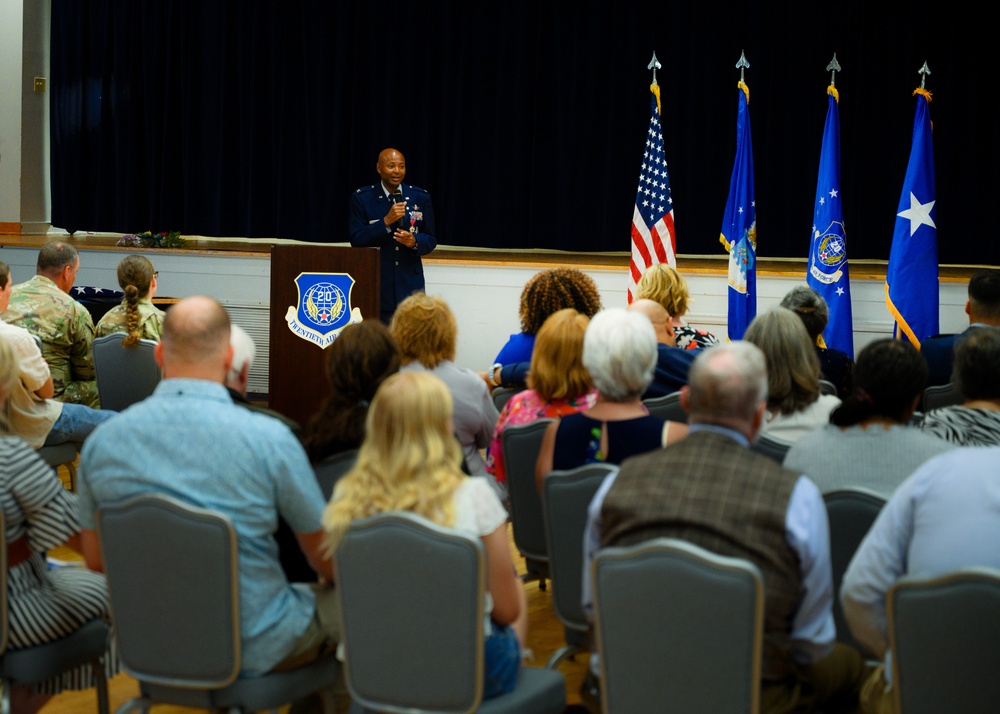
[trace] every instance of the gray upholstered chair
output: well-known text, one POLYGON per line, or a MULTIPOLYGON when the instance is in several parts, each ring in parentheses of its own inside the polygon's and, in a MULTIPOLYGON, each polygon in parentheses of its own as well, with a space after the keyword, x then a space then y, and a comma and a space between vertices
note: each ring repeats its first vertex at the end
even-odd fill
POLYGON ((925 414, 932 410, 948 406, 961 405, 965 400, 961 393, 951 384, 926 387, 922 395, 921 410, 925 414))
POLYGON ((40 458, 57 471, 59 466, 65 466, 69 474, 69 487, 71 491, 76 491, 76 472, 75 461, 78 454, 75 443, 65 442, 64 443, 50 446, 43 446, 36 450, 40 458))
POLYGON ((11 714, 11 687, 15 685, 30 685, 55 677, 65 671, 87 663, 91 663, 95 675, 99 714, 108 714, 109 708, 108 692, 103 659, 107 648, 109 629, 103 619, 92 620, 74 632, 60 639, 41 645, 8 651, 7 551, 6 532, 2 512, 0 512, 0 677, 2 681, 2 714, 11 714))
POLYGON ((752 450, 774 459, 778 464, 782 464, 786 454, 791 447, 791 443, 765 433, 760 433, 751 445, 752 450))
POLYGON ((347 684, 354 702, 353 712, 514 712, 530 714, 560 713, 565 707, 565 683, 561 674, 548 669, 522 668, 515 691, 482 702, 484 667, 484 602, 486 587, 486 557, 482 540, 440 526, 412 513, 390 512, 353 522, 334 555, 339 586, 347 684))
POLYGON ((859 545, 866 535, 886 502, 880 495, 863 489, 840 489, 823 494, 828 515, 834 599, 833 611, 838 641, 857 648, 868 656, 873 656, 853 636, 845 620, 839 594, 844 574, 859 545))
POLYGON ((564 626, 566 645, 557 650, 549 659, 546 666, 554 669, 564 660, 591 649, 590 624, 583 609, 581 599, 581 582, 584 565, 582 543, 587 521, 587 509, 594 495, 607 476, 618 468, 607 464, 589 464, 570 470, 549 472, 544 478, 542 496, 545 530, 548 547, 550 572, 553 589, 553 605, 557 616, 564 626))
POLYGON ((122 343, 126 333, 113 333, 94 340, 92 346, 97 386, 102 409, 120 411, 150 396, 161 378, 161 371, 154 358, 155 341, 141 338, 135 348, 123 348, 122 343))
POLYGON ((293 670, 272 672, 259 677, 240 678, 241 654, 237 536, 229 519, 221 513, 194 507, 162 494, 146 494, 100 508, 98 515, 98 527, 122 666, 139 683, 141 695, 121 706, 118 711, 146 710, 155 702, 191 707, 252 711, 276 708, 316 691, 328 695, 335 681, 338 669, 333 655, 293 670))
POLYGON ((1000 570, 993 568, 967 568, 928 578, 904 577, 891 588, 887 597, 889 636, 892 659, 896 710, 911 714, 925 714, 945 712, 984 713, 996 712, 1000 701, 1000 681, 994 669, 1000 633, 1000 570))
POLYGON ((762 576, 755 565, 741 559, 722 557, 684 541, 662 538, 625 548, 606 548, 598 552, 593 564, 595 627, 602 677, 601 691, 604 712, 758 712, 759 704, 764 600, 762 576))
POLYGON ((495 387, 491 394, 492 399, 498 411, 501 411, 509 399, 522 390, 510 387, 495 387))
POLYGON ((683 423, 688 423, 688 415, 680 403, 680 392, 678 391, 666 395, 644 399, 643 402, 651 414, 667 420, 683 423))
POLYGON ((831 381, 824 379, 819 379, 819 390, 821 395, 828 395, 837 396, 837 389, 835 385, 831 381))
POLYGON ((526 424, 509 426, 502 431, 501 440, 505 463, 514 543, 526 560, 525 580, 537 579, 541 590, 545 590, 546 580, 549 576, 549 559, 544 527, 541 501, 535 477, 535 467, 545 430, 555 420, 546 418, 526 424))
POLYGON ((358 449, 353 449, 335 454, 314 465, 314 470, 322 492, 327 501, 331 498, 333 490, 338 480, 346 474, 356 463, 358 455, 358 449))

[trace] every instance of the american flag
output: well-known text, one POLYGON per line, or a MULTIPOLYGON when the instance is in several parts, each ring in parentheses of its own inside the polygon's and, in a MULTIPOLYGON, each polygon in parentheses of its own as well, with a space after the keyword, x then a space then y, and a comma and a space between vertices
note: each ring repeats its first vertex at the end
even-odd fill
POLYGON ((632 303, 636 290, 636 285, 647 268, 656 263, 666 263, 676 268, 676 244, 672 201, 668 177, 659 107, 659 85, 650 85, 651 95, 651 115, 635 203, 632 224, 632 243, 628 302, 632 303))

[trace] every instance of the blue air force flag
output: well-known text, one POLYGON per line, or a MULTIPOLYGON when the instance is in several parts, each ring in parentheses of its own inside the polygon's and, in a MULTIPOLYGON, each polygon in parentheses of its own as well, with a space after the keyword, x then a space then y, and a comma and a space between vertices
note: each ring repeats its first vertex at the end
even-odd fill
POLYGON ((843 217, 840 176, 839 98, 835 88, 831 84, 828 88, 828 110, 825 124, 819 165, 807 275, 807 283, 822 296, 828 305, 830 318, 822 336, 827 346, 844 352, 854 358, 852 310, 846 239, 843 217))
POLYGON ((899 202, 885 285, 887 306, 895 321, 894 331, 897 337, 907 339, 918 347, 923 339, 939 333, 939 294, 935 210, 935 183, 932 130, 929 114, 930 92, 922 88, 915 90, 917 101, 910 157, 899 202))
POLYGON ((727 202, 722 223, 720 241, 729 253, 728 288, 728 335, 731 341, 741 339, 747 327, 756 315, 756 285, 755 270, 757 239, 756 230, 752 145, 749 109, 749 89, 742 80, 739 85, 736 153, 727 202))
POLYGON ((295 280, 298 293, 298 305, 288 307, 285 318, 290 330, 301 338, 312 342, 325 349, 338 337, 341 330, 349 324, 362 321, 359 308, 351 308, 350 297, 355 280, 349 275, 341 273, 301 273, 295 280))

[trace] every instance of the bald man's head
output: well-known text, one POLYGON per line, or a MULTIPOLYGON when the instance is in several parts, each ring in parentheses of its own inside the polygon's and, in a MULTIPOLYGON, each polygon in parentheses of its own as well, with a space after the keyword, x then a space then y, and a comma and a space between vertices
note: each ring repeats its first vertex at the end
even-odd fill
POLYGON ((659 343, 671 346, 676 346, 676 339, 671 322, 671 317, 662 305, 650 299, 635 299, 628 307, 628 310, 646 315, 653 325, 659 343))
POLYGON ((405 159, 399 151, 393 148, 386 148, 379 155, 376 169, 385 188, 391 192, 396 191, 405 178, 406 170, 405 159))
POLYGON ((230 344, 230 321, 226 310, 215 299, 204 296, 193 296, 180 301, 169 309, 164 320, 162 336, 157 351, 165 376, 169 378, 184 377, 209 380, 223 383, 231 365, 232 351, 230 344))

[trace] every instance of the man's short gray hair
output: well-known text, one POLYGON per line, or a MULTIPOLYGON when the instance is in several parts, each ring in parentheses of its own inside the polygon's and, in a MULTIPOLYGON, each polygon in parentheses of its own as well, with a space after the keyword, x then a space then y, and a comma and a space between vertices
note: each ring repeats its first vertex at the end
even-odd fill
POLYGON ((768 388, 766 361, 763 352, 753 344, 743 341, 720 343, 705 350, 693 361, 689 374, 689 415, 692 422, 718 423, 751 422, 761 404, 767 400, 768 388))
POLYGON ((55 241, 46 244, 40 249, 36 264, 36 273, 48 276, 62 271, 66 266, 75 266, 79 259, 78 251, 73 246, 61 241, 55 241))
POLYGON ((583 361, 599 393, 608 401, 622 402, 640 398, 652 381, 657 358, 657 343, 655 331, 648 317, 636 312, 629 312, 623 308, 609 308, 598 312, 591 320, 584 335, 583 361))
POLYGON ((230 327, 230 343, 233 348, 232 366, 227 377, 227 382, 233 382, 239 380, 244 364, 248 369, 252 366, 256 353, 256 346, 252 337, 239 325, 231 322, 230 327))

